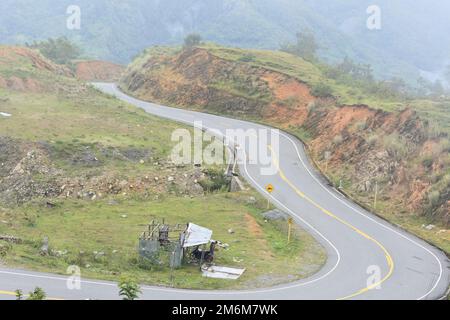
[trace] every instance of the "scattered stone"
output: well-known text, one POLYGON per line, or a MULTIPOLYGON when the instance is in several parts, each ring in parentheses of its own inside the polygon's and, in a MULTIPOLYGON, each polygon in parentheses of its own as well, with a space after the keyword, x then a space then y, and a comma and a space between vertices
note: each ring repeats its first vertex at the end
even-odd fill
POLYGON ((257 203, 257 201, 255 197, 252 196, 248 198, 247 201, 248 204, 253 205, 257 203))
POLYGON ((289 217, 287 214, 277 209, 276 209, 274 210, 273 210, 263 213, 263 218, 267 220, 272 221, 280 220, 287 221, 289 217))
POLYGON ((47 236, 43 238, 43 243, 40 250, 40 254, 44 256, 47 256, 49 253, 49 239, 47 236))
POLYGON ((121 215, 121 218, 125 218, 124 219, 128 217, 128 216, 124 214, 125 215, 121 215))
POLYGON ((174 177, 170 176, 168 178, 168 182, 172 182, 176 179, 174 177))
POLYGON ((101 251, 100 252, 94 251, 94 259, 97 260, 105 256, 105 253, 101 251))
POLYGON ((425 225, 425 229, 430 231, 434 229, 435 227, 435 226, 431 224, 426 226, 425 225))
MULTIPOLYGON (((22 239, 13 236, 5 235, 0 235, 0 240, 5 241, 11 243, 19 244, 22 243, 22 239)), ((5 223, 7 223, 6 221, 5 223)))
POLYGON ((234 234, 235 233, 234 229, 230 228, 229 230, 228 228, 228 233, 230 234, 234 234))
POLYGON ((119 203, 115 200, 113 199, 109 199, 111 200, 108 200, 108 205, 116 205, 119 203))

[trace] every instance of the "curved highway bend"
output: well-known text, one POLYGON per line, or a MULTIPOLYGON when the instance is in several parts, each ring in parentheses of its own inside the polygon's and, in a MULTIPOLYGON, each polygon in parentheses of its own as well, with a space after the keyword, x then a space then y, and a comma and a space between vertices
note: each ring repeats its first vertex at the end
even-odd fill
MULTIPOLYGON (((423 241, 371 214, 354 204, 328 185, 314 170, 308 159, 301 142, 287 134, 281 132, 279 158, 273 154, 272 159, 279 172, 273 176, 261 176, 258 165, 242 164, 241 171, 248 181, 265 196, 270 197, 273 204, 292 215, 300 225, 313 235, 327 249, 328 259, 324 267, 316 275, 301 281, 265 289, 237 291, 197 291, 150 287, 144 287, 142 298, 149 299, 334 299, 438 299, 444 296, 450 281, 450 262, 444 253, 423 241), (376 265, 381 273, 378 281, 367 281, 374 272, 376 265), (269 183, 277 187, 270 196, 263 188, 269 183)), ((13 298, 13 291, 20 288, 27 292, 38 286, 43 287, 50 297, 68 299, 117 299, 117 285, 111 282, 82 280, 82 290, 68 290, 66 286, 66 277, 46 274, 0 268, 0 298, 13 298)), ((96 87, 101 90, 157 116, 192 125, 194 121, 202 121, 204 127, 224 131, 231 128, 252 129, 268 128, 261 125, 218 116, 162 106, 138 100, 128 96, 119 91, 114 84, 96 83, 96 87)))

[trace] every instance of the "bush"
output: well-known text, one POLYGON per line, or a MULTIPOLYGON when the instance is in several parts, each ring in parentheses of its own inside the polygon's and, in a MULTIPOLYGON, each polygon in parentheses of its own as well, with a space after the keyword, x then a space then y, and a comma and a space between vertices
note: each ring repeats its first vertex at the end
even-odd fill
POLYGON ((193 33, 186 36, 186 38, 184 40, 184 47, 187 48, 191 48, 200 45, 202 41, 202 37, 198 34, 197 33, 193 33))
POLYGON ((51 38, 45 41, 35 42, 27 47, 39 50, 45 57, 59 64, 69 64, 73 60, 77 58, 81 55, 81 49, 65 37, 59 37, 61 38, 53 39, 51 38))
POLYGON ((366 129, 367 127, 367 122, 365 121, 361 121, 356 123, 356 127, 358 131, 362 131, 366 129))
POLYGON ((438 191, 433 191, 428 194, 428 198, 429 204, 431 207, 436 207, 434 206, 438 205, 440 198, 440 192, 438 191))
POLYGON ((315 97, 324 98, 328 98, 333 97, 333 92, 332 88, 329 85, 321 83, 313 87, 311 92, 315 97))
POLYGON ((123 277, 119 282, 118 287, 119 285, 119 294, 123 299, 124 300, 135 300, 139 298, 139 294, 142 293, 140 289, 140 287, 134 280, 129 278, 123 277))
MULTIPOLYGON (((30 292, 28 297, 27 300, 45 300, 46 298, 46 294, 42 288, 36 287, 33 292, 30 292)), ((16 295, 19 296, 19 291, 20 290, 16 291, 16 295)))
POLYGON ((422 164, 425 168, 430 169, 432 166, 434 161, 432 157, 431 156, 427 156, 422 159, 422 164))
POLYGON ((250 53, 246 53, 248 54, 244 54, 242 57, 241 56, 238 60, 242 62, 252 62, 256 60, 256 56, 250 53))
POLYGON ((367 141, 367 142, 370 146, 374 146, 377 142, 378 140, 378 136, 376 135, 372 135, 368 137, 366 141, 367 141))
POLYGON ((200 181, 199 180, 199 184, 203 187, 203 189, 208 192, 213 192, 227 189, 229 185, 229 182, 227 178, 223 172, 219 169, 210 169, 206 172, 207 178, 200 181))
POLYGON ((406 144, 398 134, 392 134, 384 138, 384 145, 389 154, 398 160, 405 158, 408 153, 408 148, 406 144))
POLYGON ((343 142, 343 138, 342 135, 338 135, 334 137, 333 140, 333 144, 338 145, 339 145, 343 142))

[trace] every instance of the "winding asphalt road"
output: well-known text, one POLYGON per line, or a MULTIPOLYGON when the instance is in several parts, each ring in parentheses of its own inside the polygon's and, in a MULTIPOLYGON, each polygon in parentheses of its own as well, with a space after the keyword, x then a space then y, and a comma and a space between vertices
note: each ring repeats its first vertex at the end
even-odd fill
MULTIPOLYGON (((317 173, 309 162, 302 143, 290 135, 279 132, 279 154, 272 152, 271 159, 276 169, 276 175, 261 175, 261 165, 247 163, 248 150, 240 149, 239 156, 242 161, 240 168, 243 175, 254 187, 271 200, 274 205, 288 213, 326 248, 328 259, 322 270, 310 278, 297 282, 265 289, 241 291, 199 291, 144 287, 142 299, 260 299, 264 300, 285 299, 438 299, 444 296, 450 282, 450 262, 444 253, 427 243, 371 214, 350 201, 333 188, 317 173), (263 187, 271 182, 275 187, 273 194, 268 194, 263 187)), ((81 290, 68 290, 66 284, 66 277, 25 271, 0 268, 0 298, 14 298, 11 292, 20 287, 27 293, 37 286, 43 287, 50 297, 66 299, 117 299, 117 285, 111 282, 82 280, 81 290)), ((192 125, 196 121, 201 121, 204 128, 217 130, 224 134, 226 129, 268 129, 258 124, 207 114, 167 107, 141 101, 128 96, 119 91, 114 84, 96 83, 97 88, 157 116, 192 125)))

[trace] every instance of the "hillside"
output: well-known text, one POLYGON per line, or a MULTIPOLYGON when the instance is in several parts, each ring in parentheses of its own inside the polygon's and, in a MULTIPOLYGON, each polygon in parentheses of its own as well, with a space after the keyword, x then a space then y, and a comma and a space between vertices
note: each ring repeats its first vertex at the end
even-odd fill
POLYGON ((290 55, 278 52, 236 49, 213 46, 205 46, 187 50, 159 47, 147 50, 130 65, 121 81, 122 89, 140 98, 172 105, 268 123, 296 134, 309 145, 311 155, 323 172, 337 185, 342 184, 343 190, 361 203, 394 222, 398 223, 432 241, 449 251, 450 195, 450 164, 448 132, 448 113, 429 102, 427 111, 419 107, 423 102, 415 101, 406 106, 400 101, 385 100, 374 97, 364 97, 361 103, 355 88, 346 87, 325 77, 319 67, 290 55), (340 94, 339 98, 315 96, 315 89, 321 82, 331 86, 334 92, 340 94), (379 191, 377 207, 373 208, 376 183, 379 191), (428 230, 424 227, 432 223, 439 225, 428 230))
POLYGON ((3 15, 0 24, 0 42, 13 44, 29 42, 64 35, 81 44, 87 57, 124 63, 128 63, 133 56, 148 46, 180 43, 188 33, 199 32, 208 40, 223 44, 248 48, 277 49, 282 42, 293 41, 295 33, 308 28, 315 32, 321 47, 320 54, 325 59, 335 61, 347 55, 358 61, 374 65, 377 75, 388 77, 402 76, 413 83, 422 70, 431 78, 435 78, 444 68, 449 59, 450 44, 449 35, 448 3, 436 0, 421 0, 412 2, 407 0, 380 0, 376 3, 382 10, 382 29, 374 32, 366 29, 366 8, 374 2, 366 0, 259 0, 166 0, 96 1, 80 0, 76 3, 82 9, 82 28, 74 31, 66 29, 66 8, 74 3, 69 0, 53 0, 29 1, 3 0, 0 4, 0 12, 9 13, 3 15))
POLYGON ((69 265, 80 265, 84 277, 117 281, 122 275, 131 276, 141 283, 188 288, 243 288, 267 286, 303 278, 317 271, 326 260, 323 248, 304 231, 296 228, 293 243, 288 245, 286 239, 286 223, 282 221, 265 221, 263 214, 267 203, 252 189, 234 193, 227 192, 228 182, 224 176, 223 166, 178 166, 169 158, 175 143, 171 141, 172 132, 183 127, 176 123, 159 119, 98 91, 78 79, 66 68, 53 64, 31 49, 2 46, 0 52, 0 195, 0 265, 64 274, 69 265), (229 246, 218 248, 217 264, 246 267, 248 271, 239 281, 231 282, 203 278, 196 265, 189 264, 173 272, 157 263, 151 264, 139 258, 136 248, 139 236, 153 219, 173 224, 193 222, 212 229, 215 237, 229 246), (49 248, 47 252, 41 250, 45 237, 49 238, 49 248))
POLYGON ((75 74, 77 78, 84 81, 93 82, 115 82, 119 80, 123 71, 126 70, 124 66, 109 62, 101 61, 75 61, 75 74))

